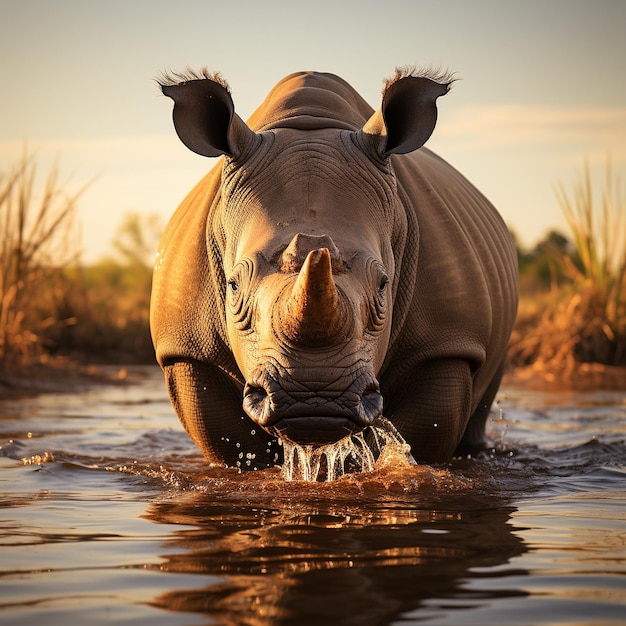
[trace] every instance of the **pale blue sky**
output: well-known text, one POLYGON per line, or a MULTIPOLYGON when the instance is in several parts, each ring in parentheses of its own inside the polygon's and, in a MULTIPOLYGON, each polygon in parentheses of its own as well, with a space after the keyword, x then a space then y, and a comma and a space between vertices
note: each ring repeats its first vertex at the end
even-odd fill
POLYGON ((611 155, 615 172, 626 174, 626 4, 623 0, 459 1, 360 0, 270 1, 156 1, 0 0, 0 75, 2 99, 0 122, 0 172, 6 172, 19 158, 26 141, 44 169, 58 154, 62 172, 77 188, 94 176, 98 177, 79 202, 86 260, 94 259, 106 252, 123 215, 128 211, 157 212, 166 220, 186 193, 215 162, 188 152, 176 138, 171 124, 171 102, 160 95, 152 79, 164 68, 203 67, 221 71, 230 83, 238 113, 245 119, 279 79, 291 72, 306 69, 334 72, 350 82, 373 107, 378 106, 382 81, 400 64, 434 65, 455 71, 459 79, 450 94, 439 100, 439 124, 428 146, 454 165, 492 200, 525 244, 535 243, 550 227, 565 229, 554 194, 556 184, 573 185, 587 158, 601 181, 607 156, 611 155))

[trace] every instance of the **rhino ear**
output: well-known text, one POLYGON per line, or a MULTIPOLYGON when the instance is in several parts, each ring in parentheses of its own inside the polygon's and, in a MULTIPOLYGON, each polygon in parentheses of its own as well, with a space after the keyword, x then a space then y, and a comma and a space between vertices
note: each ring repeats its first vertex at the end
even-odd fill
POLYGON ((436 99, 448 92, 451 81, 441 82, 425 77, 415 76, 405 76, 390 83, 385 90, 381 108, 373 114, 361 131, 373 142, 375 150, 380 157, 385 158, 392 154, 405 154, 420 148, 430 137, 435 127, 437 116, 436 99))
POLYGON ((174 100, 173 119, 176 132, 183 143, 192 151, 207 157, 216 157, 224 154, 236 158, 240 156, 258 137, 235 112, 231 96, 225 85, 206 76, 171 84, 160 82, 162 93, 174 100))

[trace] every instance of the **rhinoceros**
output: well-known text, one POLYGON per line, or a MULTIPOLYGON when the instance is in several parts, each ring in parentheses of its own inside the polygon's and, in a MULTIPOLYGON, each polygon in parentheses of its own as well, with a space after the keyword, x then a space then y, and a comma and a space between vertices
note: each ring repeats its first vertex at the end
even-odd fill
POLYGON ((517 256, 511 235, 493 205, 453 167, 423 146, 434 130, 437 116, 436 99, 449 91, 452 77, 429 71, 399 71, 385 84, 380 108, 375 112, 347 82, 331 73, 297 72, 280 81, 246 123, 236 114, 228 85, 222 77, 205 71, 170 74, 159 81, 164 94, 174 100, 173 121, 178 137, 199 156, 222 157, 184 200, 167 225, 156 259, 151 306, 151 331, 157 359, 163 369, 172 404, 186 430, 210 462, 256 470, 281 463, 281 440, 314 446, 335 442, 363 430, 383 414, 407 441, 417 462, 446 462, 458 450, 481 445, 485 423, 501 379, 504 358, 517 307, 517 256))

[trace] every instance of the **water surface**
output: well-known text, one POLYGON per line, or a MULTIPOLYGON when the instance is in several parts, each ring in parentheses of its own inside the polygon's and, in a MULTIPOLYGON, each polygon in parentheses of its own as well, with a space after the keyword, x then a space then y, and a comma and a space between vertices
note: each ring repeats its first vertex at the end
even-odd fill
POLYGON ((245 473, 207 465, 173 415, 159 370, 146 368, 135 371, 135 384, 0 402, 0 624, 223 624, 230 625, 321 624, 623 624, 626 620, 626 393, 547 394, 503 388, 489 424, 490 448, 476 457, 460 458, 441 468, 390 464, 325 485, 284 481, 279 469, 245 473))

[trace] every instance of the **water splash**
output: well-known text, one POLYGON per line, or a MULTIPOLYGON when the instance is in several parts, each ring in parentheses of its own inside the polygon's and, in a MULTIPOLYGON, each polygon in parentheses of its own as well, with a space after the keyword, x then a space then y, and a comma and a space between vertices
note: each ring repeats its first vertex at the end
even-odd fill
POLYGON ((412 465, 416 464, 410 453, 410 447, 388 419, 381 417, 363 431, 347 437, 335 443, 321 446, 300 445, 287 441, 283 441, 284 455, 282 474, 285 481, 328 482, 334 481, 346 474, 371 472, 377 467, 385 466, 393 459, 394 463, 412 465))

